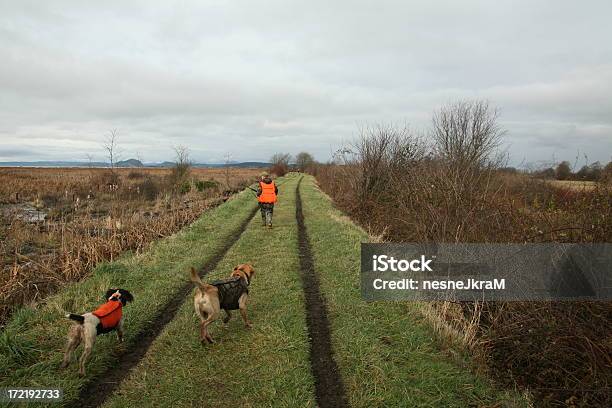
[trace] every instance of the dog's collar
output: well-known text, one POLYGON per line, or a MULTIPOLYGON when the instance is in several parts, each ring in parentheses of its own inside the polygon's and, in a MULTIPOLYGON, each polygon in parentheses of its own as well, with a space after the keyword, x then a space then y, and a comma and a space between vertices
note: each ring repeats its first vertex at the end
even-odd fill
MULTIPOLYGON (((238 278, 241 279, 244 277, 245 281, 246 279, 247 286, 250 286, 250 281, 249 277, 245 272, 244 275, 237 275, 238 278)), ((235 274, 234 276, 236 276, 235 274)))

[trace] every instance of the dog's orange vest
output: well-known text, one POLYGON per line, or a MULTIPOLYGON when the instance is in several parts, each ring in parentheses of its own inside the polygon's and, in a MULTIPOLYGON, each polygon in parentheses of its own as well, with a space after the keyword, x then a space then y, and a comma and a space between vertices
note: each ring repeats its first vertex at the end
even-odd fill
POLYGON ((259 184, 262 192, 257 200, 261 203, 277 203, 277 197, 275 191, 275 184, 272 180, 272 182, 268 184, 261 182, 259 184))
POLYGON ((100 306, 92 314, 99 318, 103 329, 111 329, 115 328, 118 324, 122 317, 122 302, 117 300, 109 300, 104 304, 100 306))

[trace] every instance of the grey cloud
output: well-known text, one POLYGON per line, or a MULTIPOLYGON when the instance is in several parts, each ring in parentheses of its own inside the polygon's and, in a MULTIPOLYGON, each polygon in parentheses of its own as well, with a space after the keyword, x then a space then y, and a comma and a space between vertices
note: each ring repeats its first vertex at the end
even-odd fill
POLYGON ((109 129, 118 128, 126 157, 138 153, 146 160, 168 160, 173 144, 189 145, 198 160, 222 160, 227 151, 237 160, 266 159, 274 152, 308 150, 324 161, 337 146, 357 133, 359 123, 408 122, 417 130, 427 129, 433 110, 452 100, 483 97, 502 109, 501 123, 508 131, 506 139, 513 162, 534 161, 553 155, 570 158, 578 148, 597 160, 608 161, 612 152, 612 46, 606 39, 612 36, 608 20, 612 6, 606 1, 590 1, 588 6, 566 1, 454 1, 411 2, 321 1, 303 2, 269 1, 264 4, 244 0, 226 3, 193 1, 179 7, 171 3, 143 1, 85 2, 0 1, 0 150, 13 151, 7 159, 68 159, 90 153, 102 157, 100 143, 109 129))

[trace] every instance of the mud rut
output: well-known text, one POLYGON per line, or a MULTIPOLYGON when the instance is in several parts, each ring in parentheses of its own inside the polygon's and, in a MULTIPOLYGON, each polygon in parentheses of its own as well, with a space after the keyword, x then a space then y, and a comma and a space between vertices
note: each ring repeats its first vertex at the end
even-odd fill
POLYGON ((314 266, 312 251, 305 226, 300 191, 300 186, 302 179, 300 179, 296 189, 296 217, 298 228, 298 246, 301 277, 305 296, 306 308, 306 318, 309 336, 311 369, 315 384, 315 395, 318 406, 322 408, 333 407, 348 407, 347 401, 338 367, 333 357, 330 328, 325 301, 320 293, 319 282, 314 266))
MULTIPOLYGON (((117 361, 113 366, 92 378, 79 392, 79 397, 67 406, 72 407, 100 407, 112 393, 119 387, 121 383, 130 373, 131 369, 135 367, 145 355, 151 345, 169 322, 173 320, 180 308, 187 298, 193 287, 193 283, 189 282, 183 285, 157 315, 147 324, 136 338, 129 343, 126 350, 116 355, 117 361)), ((202 277, 210 271, 214 270, 219 263, 245 230, 259 208, 255 207, 245 220, 240 225, 226 240, 225 245, 213 255, 211 259, 203 265, 199 272, 202 277)))

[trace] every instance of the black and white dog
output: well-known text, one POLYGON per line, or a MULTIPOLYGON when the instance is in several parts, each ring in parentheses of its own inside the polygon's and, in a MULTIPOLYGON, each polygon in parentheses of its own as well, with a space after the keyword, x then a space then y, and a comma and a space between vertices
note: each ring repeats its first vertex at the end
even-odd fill
POLYGON ((65 348, 64 358, 60 368, 64 368, 68 366, 70 362, 72 353, 82 341, 84 345, 84 349, 79 362, 79 375, 85 376, 85 365, 92 351, 97 335, 107 333, 116 329, 120 343, 122 341, 123 335, 123 325, 124 321, 122 312, 122 308, 129 302, 133 301, 133 297, 131 293, 124 289, 109 289, 105 294, 106 303, 102 304, 94 311, 80 315, 71 313, 67 314, 66 317, 77 322, 71 326, 68 335, 68 341, 65 348))

